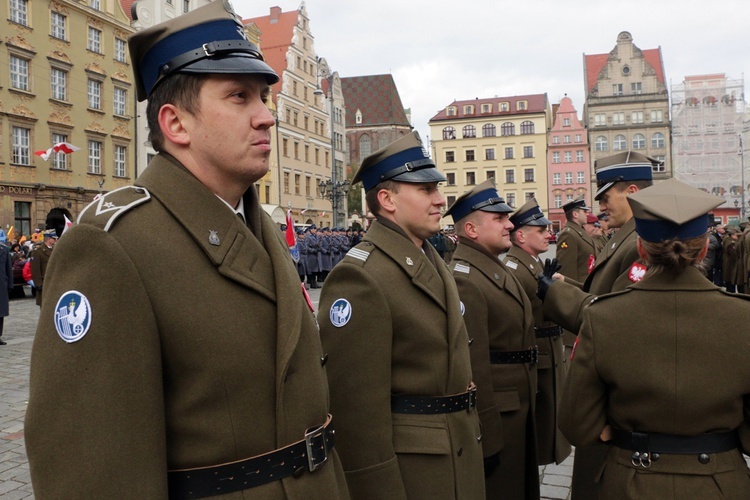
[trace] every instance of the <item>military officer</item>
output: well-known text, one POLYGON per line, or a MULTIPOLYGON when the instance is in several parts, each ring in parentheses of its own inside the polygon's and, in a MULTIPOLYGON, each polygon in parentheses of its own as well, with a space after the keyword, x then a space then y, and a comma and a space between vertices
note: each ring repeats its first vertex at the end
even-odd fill
POLYGON ((511 247, 510 232, 514 228, 508 219, 512 209, 498 193, 492 180, 487 180, 458 198, 445 214, 452 216, 459 241, 450 266, 458 288, 463 307, 464 320, 472 342, 472 366, 478 388, 478 401, 482 426, 487 498, 540 498, 534 416, 537 386, 537 352, 532 306, 521 284, 498 258, 511 247))
POLYGON ((739 231, 738 226, 727 225, 725 234, 722 240, 722 279, 727 289, 731 292, 737 292, 737 272, 738 250, 739 231))
POLYGON ((320 288, 320 286, 317 279, 320 272, 320 266, 321 262, 320 255, 320 238, 318 234, 316 225, 313 224, 307 228, 308 234, 306 238, 307 248, 307 264, 306 268, 307 272, 308 283, 312 289, 320 288))
POLYGON ((53 229, 48 229, 43 232, 43 241, 34 250, 31 255, 31 260, 30 267, 36 293, 35 299, 38 306, 42 306, 43 289, 49 261, 58 238, 57 232, 53 229))
POLYGON ((567 359, 564 355, 562 339, 562 328, 550 321, 545 320, 542 310, 542 301, 536 296, 537 278, 542 269, 539 256, 549 249, 549 226, 552 222, 545 217, 536 200, 532 198, 509 217, 514 227, 511 233, 511 241, 513 245, 506 257, 505 265, 518 279, 532 304, 538 356, 538 382, 535 413, 537 436, 538 464, 560 463, 570 455, 571 447, 557 427, 557 410, 560 400, 567 359))
POLYGON ((644 278, 623 291, 598 297, 584 310, 583 326, 568 376, 560 414, 562 430, 574 445, 584 447, 594 442, 608 441, 606 461, 598 470, 600 477, 595 498, 631 499, 654 498, 750 498, 750 475, 741 451, 750 449, 750 368, 746 326, 750 323, 750 297, 726 293, 704 277, 698 267, 707 253, 707 212, 726 201, 671 179, 627 196, 634 215, 638 251, 649 268, 644 278), (638 367, 659 367, 645 376, 638 367))
POLYGON ((309 289, 309 284, 305 282, 307 274, 307 253, 306 234, 304 230, 299 229, 296 230, 297 240, 297 247, 299 251, 299 259, 296 264, 297 271, 301 282, 305 284, 307 289, 309 289))
POLYGON ((261 207, 253 184, 268 171, 273 118, 265 103, 277 76, 244 34, 243 26, 228 2, 215 2, 131 35, 129 45, 138 99, 147 99, 150 139, 158 153, 134 186, 109 192, 81 211, 78 225, 67 231, 50 262, 44 288, 44 302, 32 352, 30 396, 24 429, 33 485, 37 498, 194 498, 217 495, 227 498, 348 498, 343 472, 334 445, 323 356, 314 318, 282 234, 261 207), (165 236, 143 243, 144 228, 165 236))
POLYGON ((376 217, 362 242, 351 250, 329 275, 321 294, 319 319, 323 344, 328 356, 327 368, 331 392, 331 406, 337 420, 336 446, 342 460, 353 499, 479 499, 484 497, 479 419, 475 408, 476 390, 472 380, 468 337, 462 317, 459 296, 449 270, 426 239, 438 232, 444 200, 436 185, 445 179, 427 154, 417 133, 412 132, 365 158, 351 183, 363 182, 368 207, 376 217))
MULTIPOLYGON (((640 262, 636 246, 635 221, 626 197, 652 185, 652 169, 661 162, 636 152, 628 151, 597 160, 595 165, 598 191, 594 194, 602 210, 607 213, 610 227, 620 228, 597 258, 593 267, 581 287, 567 282, 573 280, 564 279, 566 283, 557 282, 547 290, 545 280, 540 279, 540 290, 544 303, 543 311, 546 316, 570 331, 579 332, 582 319, 582 309, 594 296, 620 290, 640 280, 645 272, 645 266, 640 262)), ((595 443, 590 446, 576 448, 572 488, 572 498, 587 500, 595 497, 595 479, 601 467, 606 449, 595 443)))

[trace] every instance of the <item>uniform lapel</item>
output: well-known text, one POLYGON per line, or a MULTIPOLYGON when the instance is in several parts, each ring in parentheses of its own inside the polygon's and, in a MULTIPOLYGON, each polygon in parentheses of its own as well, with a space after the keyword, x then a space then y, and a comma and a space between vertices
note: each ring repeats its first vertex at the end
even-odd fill
POLYGON ((587 282, 589 282, 598 269, 604 266, 604 265, 617 251, 621 245, 635 230, 635 224, 634 219, 631 218, 621 229, 617 231, 615 235, 608 243, 605 247, 604 250, 596 260, 594 268, 587 278, 587 282))
POLYGON ((461 240, 467 255, 470 259, 471 265, 483 274, 495 286, 509 294, 521 304, 523 304, 523 291, 515 279, 500 260, 492 257, 474 246, 471 241, 461 240))

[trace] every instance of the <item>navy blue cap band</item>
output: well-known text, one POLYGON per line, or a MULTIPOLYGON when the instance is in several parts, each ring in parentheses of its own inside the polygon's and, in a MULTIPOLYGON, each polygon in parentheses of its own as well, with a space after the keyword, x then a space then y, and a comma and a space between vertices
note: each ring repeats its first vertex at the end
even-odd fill
POLYGON ((462 200, 457 201, 450 209, 447 215, 451 215, 454 221, 457 222, 472 212, 484 209, 491 206, 501 204, 506 206, 509 212, 513 210, 506 205, 504 199, 498 196, 497 190, 487 189, 462 200))
POLYGON ((651 219, 641 219, 635 218, 636 231, 641 238, 647 241, 656 243, 675 238, 684 240, 698 237, 707 233, 708 225, 708 221, 706 215, 702 215, 683 224, 677 224, 673 222, 662 219, 655 220, 651 219))
POLYGON ((516 229, 538 220, 541 222, 535 225, 548 225, 552 223, 549 220, 545 219, 542 211, 537 207, 533 207, 525 212, 511 216, 510 219, 516 229), (544 219, 543 221, 539 219, 544 219))
POLYGON ((393 178, 405 172, 417 170, 425 168, 434 168, 436 164, 429 158, 425 158, 422 147, 416 147, 401 151, 386 158, 382 161, 369 168, 361 175, 364 188, 368 191, 382 182, 393 178))
POLYGON ((622 164, 606 167, 601 169, 596 172, 597 183, 600 185, 611 182, 638 180, 650 180, 653 178, 652 173, 652 165, 648 163, 646 164, 622 164))

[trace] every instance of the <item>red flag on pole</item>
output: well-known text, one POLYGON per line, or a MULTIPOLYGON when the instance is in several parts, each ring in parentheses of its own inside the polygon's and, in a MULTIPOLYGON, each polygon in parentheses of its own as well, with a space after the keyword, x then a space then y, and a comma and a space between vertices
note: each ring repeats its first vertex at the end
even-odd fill
POLYGON ((286 231, 285 235, 286 241, 290 251, 290 253, 295 263, 299 261, 299 251, 297 245, 296 234, 292 217, 291 209, 288 209, 286 217, 286 231))

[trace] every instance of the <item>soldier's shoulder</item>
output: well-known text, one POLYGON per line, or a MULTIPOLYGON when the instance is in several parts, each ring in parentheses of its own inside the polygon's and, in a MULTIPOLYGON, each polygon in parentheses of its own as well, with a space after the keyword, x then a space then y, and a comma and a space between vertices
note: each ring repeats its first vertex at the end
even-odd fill
POLYGON ((449 265, 449 270, 456 276, 460 275, 465 276, 470 275, 471 270, 471 266, 468 262, 464 261, 457 260, 453 260, 449 265))
POLYGON ((110 231, 117 220, 137 207, 149 201, 151 198, 149 191, 145 188, 137 186, 127 186, 106 193, 99 196, 86 207, 80 214, 78 218, 78 224, 85 224, 92 225, 105 231, 110 231))
POLYGON ((604 294, 592 297, 590 301, 589 306, 593 306, 596 304, 601 304, 614 298, 622 296, 628 294, 633 290, 630 288, 625 288, 625 289, 604 294))
POLYGON ((363 267, 370 257, 376 247, 371 242, 360 242, 346 253, 342 262, 355 265, 361 267, 363 267))

